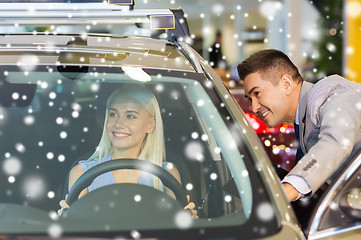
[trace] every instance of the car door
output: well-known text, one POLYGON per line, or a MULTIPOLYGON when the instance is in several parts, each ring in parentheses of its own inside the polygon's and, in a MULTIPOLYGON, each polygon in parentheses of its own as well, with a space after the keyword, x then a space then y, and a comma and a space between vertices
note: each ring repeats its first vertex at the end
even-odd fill
POLYGON ((360 239, 361 235, 361 150, 359 150, 350 160, 333 181, 313 215, 308 231, 308 239, 360 239))

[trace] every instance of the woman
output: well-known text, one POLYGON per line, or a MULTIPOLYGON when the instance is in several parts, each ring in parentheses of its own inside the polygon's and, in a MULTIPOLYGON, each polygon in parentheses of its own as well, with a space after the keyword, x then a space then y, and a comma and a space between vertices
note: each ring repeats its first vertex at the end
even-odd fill
MULTIPOLYGON (((125 86, 112 93, 107 102, 106 107, 105 121, 102 136, 97 149, 89 159, 84 161, 80 161, 70 172, 68 189, 70 189, 78 178, 85 172, 96 165, 113 159, 126 158, 133 158, 148 161, 164 168, 176 178, 181 183, 180 175, 177 169, 172 164, 165 162, 165 152, 163 126, 159 105, 156 98, 150 90, 143 86, 125 86)), ((160 180, 152 175, 139 170, 123 169, 105 173, 97 177, 89 186, 80 193, 79 198, 80 198, 89 192, 106 185, 118 183, 138 183, 153 187, 175 197, 171 190, 164 186, 160 180)), ((193 217, 196 217, 195 203, 191 202, 184 208, 192 210, 193 217)), ((69 207, 65 200, 60 201, 61 208, 59 211, 61 215, 62 210, 69 207)))

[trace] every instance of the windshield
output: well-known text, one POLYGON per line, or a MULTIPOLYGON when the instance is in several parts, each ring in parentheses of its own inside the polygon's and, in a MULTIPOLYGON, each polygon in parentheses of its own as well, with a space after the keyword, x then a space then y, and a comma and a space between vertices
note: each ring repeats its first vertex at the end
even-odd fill
MULTIPOLYGON (((0 208, 7 209, 7 217, 0 218, 0 234, 19 233, 53 233, 48 229, 60 229, 63 235, 105 233, 111 236, 163 236, 162 231, 171 231, 167 237, 176 236, 187 230, 197 229, 195 234, 206 234, 217 236, 217 227, 227 227, 230 234, 245 230, 253 237, 264 236, 276 231, 275 218, 271 206, 254 168, 250 152, 245 143, 246 136, 213 85, 203 74, 178 71, 159 70, 134 67, 53 66, 49 65, 26 71, 19 66, 1 66, 0 129, 2 163, 0 208), (147 109, 149 103, 141 105, 133 90, 138 88, 147 89, 156 99, 159 106, 160 115, 152 118, 157 124, 161 122, 164 138, 162 148, 157 141, 155 155, 165 156, 158 165, 163 170, 176 169, 179 173, 181 190, 166 184, 169 179, 168 174, 141 169, 137 181, 117 184, 117 170, 113 170, 109 183, 99 187, 93 177, 88 180, 90 185, 82 186, 89 192, 77 200, 79 192, 70 207, 60 217, 56 214, 61 200, 69 193, 69 173, 79 162, 86 163, 93 159, 96 165, 103 161, 117 159, 115 152, 126 147, 119 146, 101 154, 103 133, 118 139, 136 136, 130 125, 115 126, 113 130, 109 130, 113 118, 121 119, 124 100, 113 100, 112 94, 127 99, 134 98, 140 110, 147 109), (183 208, 186 194, 190 196, 190 201, 195 203, 198 219, 194 218, 183 208), (141 178, 149 178, 149 184, 141 182, 141 178), (170 188, 174 195, 167 194, 165 188, 170 188), (251 221, 256 228, 247 230, 251 221), (155 179, 162 179, 160 186, 155 179)), ((152 157, 139 155, 125 158, 147 161, 152 157)), ((147 138, 155 131, 154 123, 151 130, 144 130, 147 138)), ((126 113, 127 120, 138 117, 126 113)), ((138 169, 130 163, 126 169, 138 169)), ((146 148, 144 139, 141 148, 146 148)))

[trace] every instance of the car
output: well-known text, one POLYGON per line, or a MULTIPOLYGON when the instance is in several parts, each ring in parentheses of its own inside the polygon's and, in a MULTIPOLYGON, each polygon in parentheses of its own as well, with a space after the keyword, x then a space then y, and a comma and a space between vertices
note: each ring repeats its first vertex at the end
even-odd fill
POLYGON ((202 57, 188 44, 190 40, 187 22, 181 9, 153 10, 136 10, 132 0, 129 6, 80 4, 31 4, 31 9, 13 4, 0 4, 0 25, 24 29, 31 29, 31 33, 3 33, 0 39, 0 130, 2 165, 0 188, 0 237, 6 239, 226 239, 351 239, 358 239, 361 233, 360 194, 361 152, 354 156, 338 173, 317 205, 306 229, 302 229, 286 197, 274 168, 249 120, 220 78, 202 57), (68 193, 67 184, 69 172, 78 161, 88 159, 97 148, 102 133, 107 99, 113 91, 123 86, 148 88, 158 100, 164 127, 166 161, 179 170, 181 184, 163 169, 144 160, 134 159, 121 159, 98 165, 82 175, 68 193), (137 169, 155 176, 174 192, 175 198, 158 189, 140 184, 123 183, 107 185, 78 198, 79 193, 99 175, 115 169, 137 169), (165 31, 167 36, 163 38, 83 32, 76 27, 81 26, 89 31, 89 24, 99 26, 130 24, 165 31), (187 194, 196 205, 197 217, 193 217, 183 206, 188 205, 187 194), (58 216, 59 202, 66 197, 70 207, 58 216), (75 33, 59 33, 57 26, 76 26, 75 33), (44 25, 55 26, 49 31, 39 32, 44 25))

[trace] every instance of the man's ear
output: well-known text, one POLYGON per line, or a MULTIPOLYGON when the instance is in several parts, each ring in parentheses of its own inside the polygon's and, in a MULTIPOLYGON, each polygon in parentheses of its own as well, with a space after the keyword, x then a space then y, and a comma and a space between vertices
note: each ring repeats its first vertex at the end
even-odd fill
POLYGON ((293 79, 290 75, 286 74, 284 74, 284 76, 283 74, 281 78, 281 82, 283 89, 284 89, 286 94, 288 95, 292 93, 293 89, 294 89, 295 83, 293 80, 293 79))

